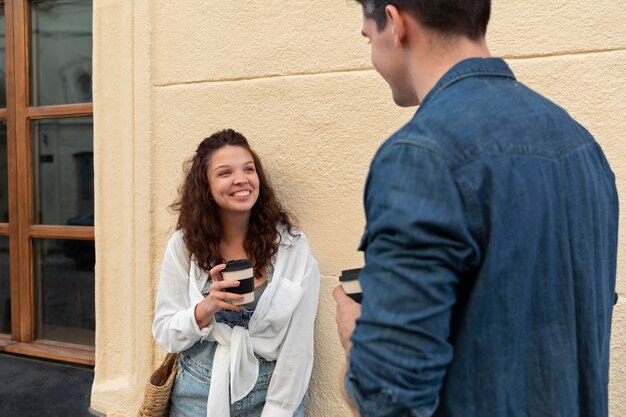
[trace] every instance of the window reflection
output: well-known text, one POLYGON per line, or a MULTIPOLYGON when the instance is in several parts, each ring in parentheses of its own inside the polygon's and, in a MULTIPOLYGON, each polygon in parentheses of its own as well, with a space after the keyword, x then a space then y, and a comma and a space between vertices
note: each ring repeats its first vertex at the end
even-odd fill
POLYGON ((6 52, 5 21, 5 12, 3 4, 0 4, 0 108, 6 108, 6 52))
POLYGON ((11 314, 10 291, 9 259, 9 237, 4 236, 0 238, 0 333, 11 334, 11 314))
POLYGON ((34 215, 35 223, 46 224, 92 226, 94 209, 93 170, 93 148, 92 117, 32 121, 34 197, 34 215))
POLYGON ((31 37, 31 103, 36 106, 85 102, 92 102, 91 80, 92 76, 92 0, 30 0, 31 37))
POLYGON ((37 318, 37 338, 87 345, 93 345, 95 340, 94 266, 95 256, 93 241, 68 240, 56 239, 34 239, 37 318))
POLYGON ((0 121, 0 222, 5 223, 9 221, 8 208, 8 166, 7 143, 7 126, 6 121, 0 121))

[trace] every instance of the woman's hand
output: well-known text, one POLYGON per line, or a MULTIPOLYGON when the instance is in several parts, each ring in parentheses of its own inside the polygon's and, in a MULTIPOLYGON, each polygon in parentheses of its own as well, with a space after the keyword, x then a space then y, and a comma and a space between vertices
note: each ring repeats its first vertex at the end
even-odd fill
POLYGON ((210 324, 213 319, 214 314, 221 309, 227 309, 239 311, 242 307, 230 303, 233 301, 239 301, 244 299, 243 295, 226 292, 225 288, 233 288, 240 285, 239 281, 224 281, 221 275, 221 271, 227 266, 225 264, 221 264, 212 268, 209 272, 212 282, 209 294, 201 302, 196 305, 194 313, 196 321, 201 329, 210 324))

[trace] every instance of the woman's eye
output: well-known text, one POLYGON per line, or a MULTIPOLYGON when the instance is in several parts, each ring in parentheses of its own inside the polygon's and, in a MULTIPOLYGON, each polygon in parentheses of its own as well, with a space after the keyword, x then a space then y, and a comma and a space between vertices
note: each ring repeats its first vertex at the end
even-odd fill
POLYGON ((226 176, 230 174, 230 171, 222 171, 218 173, 218 176, 222 177, 226 176))
POLYGON ((255 171, 254 167, 247 167, 246 170, 246 172, 253 172, 255 171))

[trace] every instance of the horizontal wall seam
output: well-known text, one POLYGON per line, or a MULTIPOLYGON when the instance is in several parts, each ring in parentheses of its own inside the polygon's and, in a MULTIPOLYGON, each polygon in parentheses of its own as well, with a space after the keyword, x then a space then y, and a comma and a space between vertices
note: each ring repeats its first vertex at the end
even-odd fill
MULTIPOLYGON (((330 75, 350 73, 365 73, 375 71, 371 66, 366 68, 360 68, 333 70, 314 72, 297 72, 285 74, 269 74, 260 76, 242 77, 225 78, 213 80, 196 80, 179 82, 163 83, 155 83, 153 87, 162 88, 181 86, 227 83, 232 83, 244 81, 250 81, 280 78, 305 77, 324 75, 330 75)), ((624 48, 580 51, 561 53, 554 53, 527 55, 513 56, 502 55, 503 59, 511 61, 515 61, 561 57, 567 57, 583 55, 597 55, 618 52, 626 52, 624 48)))
POLYGON ((547 58, 560 57, 565 57, 583 55, 597 55, 616 52, 622 52, 626 51, 626 48, 607 48, 605 49, 600 49, 588 50, 576 51, 561 53, 555 53, 535 54, 515 56, 511 56, 503 55, 502 57, 507 60, 511 60, 514 61, 518 60, 535 59, 547 58))
POLYGON ((366 68, 344 69, 313 72, 297 72, 286 74, 270 74, 259 76, 225 78, 213 80, 196 80, 180 82, 164 83, 155 83, 154 87, 166 87, 190 85, 203 84, 229 83, 234 82, 279 78, 288 78, 306 76, 329 75, 347 73, 364 73, 373 71, 373 67, 368 67, 366 68))

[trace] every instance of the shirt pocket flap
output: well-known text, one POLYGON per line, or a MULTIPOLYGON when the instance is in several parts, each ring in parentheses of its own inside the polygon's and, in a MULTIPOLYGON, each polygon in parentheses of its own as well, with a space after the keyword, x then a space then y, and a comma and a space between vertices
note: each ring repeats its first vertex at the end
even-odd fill
POLYGON ((276 287, 268 310, 265 316, 264 321, 268 322, 274 329, 278 330, 285 326, 291 317, 294 311, 298 305, 304 293, 304 289, 298 285, 286 279, 280 279, 275 282, 276 287))

